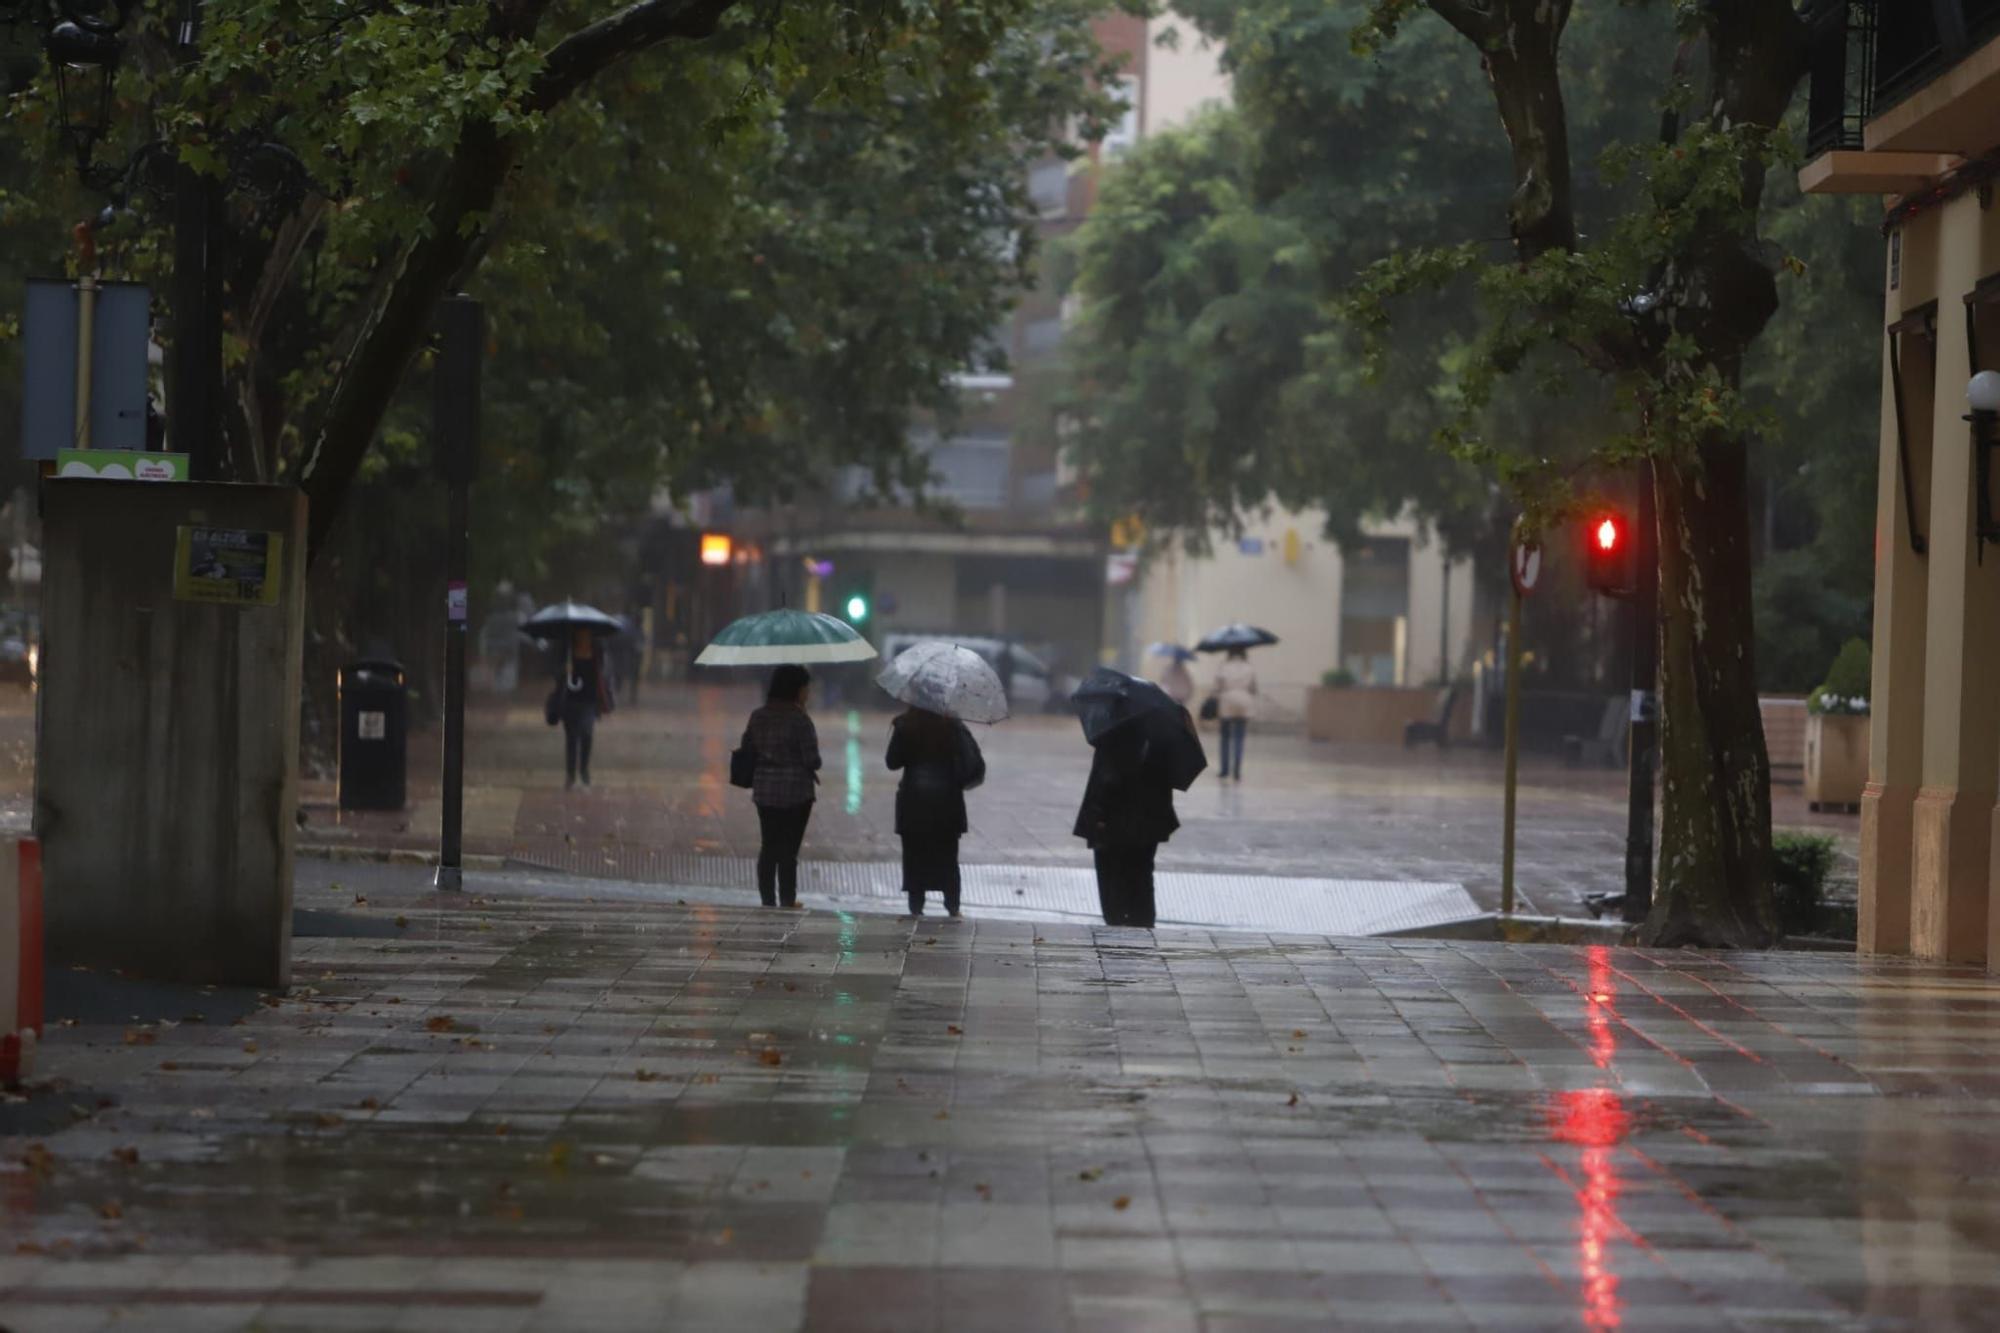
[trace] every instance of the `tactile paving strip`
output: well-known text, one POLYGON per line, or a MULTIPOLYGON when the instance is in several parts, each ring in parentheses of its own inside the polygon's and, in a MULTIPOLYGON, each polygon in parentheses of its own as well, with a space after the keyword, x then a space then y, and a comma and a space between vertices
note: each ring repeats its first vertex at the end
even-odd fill
MULTIPOLYGON (((1385 881, 1161 871, 1157 880, 1157 910, 1162 924, 1336 935, 1368 935, 1420 929, 1477 915, 1477 904, 1458 883, 1385 881)), ((747 858, 708 857, 631 844, 594 847, 551 843, 518 846, 512 859, 520 864, 561 872, 656 883, 754 891, 755 863, 747 858)), ((1100 914, 1094 875, 1088 868, 1008 865, 966 865, 962 872, 962 900, 966 910, 1000 917, 1094 919, 1100 914)), ((903 902, 900 864, 878 862, 805 861, 801 865, 801 895, 867 909, 899 908, 903 902)))

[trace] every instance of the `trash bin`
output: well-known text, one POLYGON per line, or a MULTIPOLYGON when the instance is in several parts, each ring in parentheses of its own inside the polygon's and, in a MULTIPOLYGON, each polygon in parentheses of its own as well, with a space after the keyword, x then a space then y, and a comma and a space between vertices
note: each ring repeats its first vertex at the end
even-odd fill
POLYGON ((339 671, 340 731, 338 750, 338 803, 342 810, 402 810, 406 802, 407 752, 407 695, 405 670, 400 663, 384 660, 362 660, 348 664, 339 671))

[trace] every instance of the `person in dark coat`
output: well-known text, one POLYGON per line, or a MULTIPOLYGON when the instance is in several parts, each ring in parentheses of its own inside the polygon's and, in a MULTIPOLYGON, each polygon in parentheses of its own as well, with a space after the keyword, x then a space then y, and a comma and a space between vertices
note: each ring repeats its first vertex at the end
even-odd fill
POLYGON ((1074 834, 1088 842, 1094 853, 1102 913, 1106 924, 1153 928, 1156 919, 1154 869, 1157 848, 1180 827, 1173 805, 1171 781, 1155 760, 1147 722, 1142 721, 1115 728, 1099 739, 1074 834))
POLYGON ((565 738, 566 790, 574 787, 580 779, 586 790, 591 786, 591 759, 597 718, 614 710, 614 696, 601 645, 587 628, 574 631, 567 667, 558 686, 558 711, 565 738))
POLYGON ((811 677, 803 666, 781 666, 772 675, 766 704, 751 714, 742 744, 755 755, 752 791, 760 822, 761 842, 757 866, 759 895, 763 906, 797 907, 798 857, 813 808, 821 761, 815 729, 806 709, 811 677))
POLYGON ((922 917, 927 892, 939 891, 949 919, 960 920, 961 881, 958 860, 959 841, 968 828, 964 792, 983 783, 986 766, 978 746, 964 722, 913 706, 894 720, 886 761, 889 770, 902 772, 896 800, 896 831, 903 843, 904 885, 912 917, 922 917))

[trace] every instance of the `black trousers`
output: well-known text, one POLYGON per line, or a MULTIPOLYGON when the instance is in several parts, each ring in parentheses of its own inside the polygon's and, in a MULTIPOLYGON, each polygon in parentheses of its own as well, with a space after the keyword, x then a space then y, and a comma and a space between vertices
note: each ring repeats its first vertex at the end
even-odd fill
POLYGON ((1106 924, 1153 928, 1156 917, 1154 872, 1158 843, 1101 845, 1093 848, 1102 913, 1106 924))
POLYGON ((904 886, 912 915, 922 915, 927 892, 941 892, 946 912, 956 914, 960 909, 961 878, 958 860, 959 836, 953 835, 903 835, 904 886))
POLYGON ((572 785, 580 778, 587 787, 590 783, 590 765, 597 714, 594 708, 565 708, 562 714, 565 745, 566 783, 572 785))
POLYGON ((757 866, 758 886, 763 906, 792 905, 797 899, 798 859, 804 835, 812 813, 812 802, 796 806, 784 807, 757 806, 762 837, 757 866))

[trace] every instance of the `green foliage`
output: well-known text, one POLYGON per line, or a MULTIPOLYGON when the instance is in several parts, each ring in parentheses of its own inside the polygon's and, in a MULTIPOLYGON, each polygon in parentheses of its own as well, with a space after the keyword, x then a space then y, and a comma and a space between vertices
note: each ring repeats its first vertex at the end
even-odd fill
POLYGON ((1343 667, 1326 670, 1321 677, 1321 686, 1328 688, 1351 688, 1358 682, 1353 670, 1343 667))
POLYGON ((1831 579, 1825 562, 1816 549, 1808 548, 1767 555, 1754 577, 1758 675, 1761 689, 1769 693, 1804 694, 1821 682, 1826 663, 1844 642, 1869 631, 1870 611, 1865 584, 1859 594, 1831 579))
POLYGON ((1865 640, 1854 638, 1845 643, 1829 669, 1825 680, 1808 698, 1808 711, 1818 714, 1854 715, 1868 713, 1872 686, 1872 662, 1870 648, 1865 640))
MULTIPOLYGON (((228 223, 227 342, 230 456, 239 477, 299 476, 309 472, 333 396, 375 340, 422 337, 382 320, 414 257, 446 231, 471 241, 458 283, 488 302, 487 476, 520 544, 589 531, 668 493, 731 481, 749 498, 786 494, 838 466, 860 463, 887 486, 924 480, 905 445, 911 415, 952 410, 948 381, 985 343, 1032 259, 1023 184, 1028 163, 1107 116, 1088 0, 980 0, 943 9, 897 0, 841 6, 722 0, 674 8, 687 25, 669 40, 635 38, 579 67, 576 41, 613 7, 570 0, 373 3, 330 11, 294 0, 245 0, 208 11, 199 62, 182 69, 149 48, 120 73, 122 142, 99 151, 102 162, 158 140, 101 251, 105 274, 165 283, 171 262, 158 186, 173 155, 211 172, 261 162, 259 185, 273 184, 272 157, 246 158, 247 144, 281 144, 310 176, 303 191, 236 190, 228 223), (490 210, 465 183, 497 164, 507 180, 490 210)), ((17 88, 0 141, 38 188, 3 200, 0 253, 32 251, 47 265, 69 219, 95 211, 49 136, 46 86, 17 88)), ((332 447, 374 451, 361 482, 382 483, 425 439, 425 407, 414 399, 382 421, 380 432, 332 447)), ((133 30, 164 31, 165 13, 147 11, 133 30)), ((372 389, 386 408, 395 377, 372 389)))
POLYGON ((1773 886, 1781 929, 1785 935, 1808 935, 1816 932, 1828 881, 1839 856, 1835 838, 1827 835, 1792 832, 1774 834, 1772 845, 1772 868, 1773 886))

